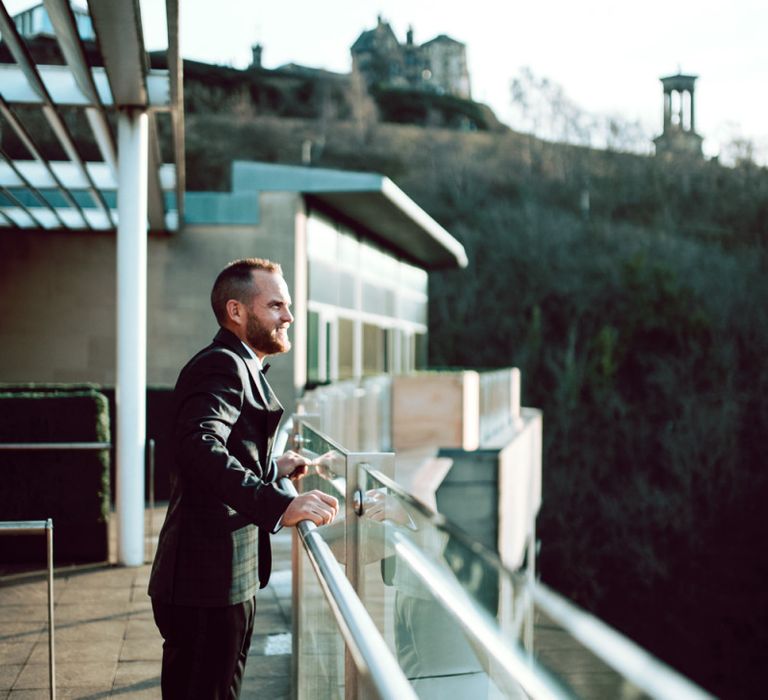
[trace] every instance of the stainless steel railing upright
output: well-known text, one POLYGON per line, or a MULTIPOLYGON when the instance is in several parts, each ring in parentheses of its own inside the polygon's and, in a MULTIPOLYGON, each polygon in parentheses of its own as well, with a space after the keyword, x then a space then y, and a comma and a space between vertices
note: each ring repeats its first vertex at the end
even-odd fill
POLYGON ((51 700, 55 700, 56 694, 55 667, 54 601, 53 589, 54 577, 53 540, 53 521, 49 517, 47 520, 31 521, 0 521, 0 535, 31 535, 46 534, 47 568, 48 612, 49 683, 51 700))
MULTIPOLYGON (((297 526, 298 534, 356 667, 359 678, 375 696, 382 700, 418 700, 416 695, 366 609, 342 571, 328 544, 316 533, 317 528, 311 521, 303 521, 297 526)), ((293 495, 298 495, 291 481, 285 478, 281 480, 281 489, 293 495)))

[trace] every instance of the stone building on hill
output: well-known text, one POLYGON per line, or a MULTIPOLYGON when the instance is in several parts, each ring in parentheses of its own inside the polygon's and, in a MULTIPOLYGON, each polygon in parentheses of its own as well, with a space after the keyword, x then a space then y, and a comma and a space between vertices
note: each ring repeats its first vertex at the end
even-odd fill
POLYGON ((413 29, 408 30, 405 44, 400 43, 390 25, 379 15, 376 27, 362 32, 351 48, 353 67, 363 75, 368 85, 382 85, 393 87, 409 88, 451 95, 471 100, 470 78, 467 65, 465 44, 443 34, 421 45, 415 45, 413 29))

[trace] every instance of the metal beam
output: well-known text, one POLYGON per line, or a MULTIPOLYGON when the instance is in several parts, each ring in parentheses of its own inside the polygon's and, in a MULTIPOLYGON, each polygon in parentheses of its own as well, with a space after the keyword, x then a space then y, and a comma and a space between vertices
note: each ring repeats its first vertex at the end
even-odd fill
MULTIPOLYGON (((37 65, 36 70, 52 102, 61 107, 89 107, 94 105, 80 89, 71 70, 65 65, 37 65)), ((23 106, 31 106, 38 107, 44 103, 44 99, 29 83, 24 73, 17 64, 0 64, 0 80, 3 95, 7 102, 23 106)), ((148 95, 148 108, 154 111, 169 111, 171 107, 171 89, 168 72, 164 69, 152 69, 146 76, 148 95)), ((106 71, 103 67, 91 67, 90 71, 102 106, 107 110, 114 109, 115 105, 106 71)))
MULTIPOLYGON (((115 102, 118 108, 140 108, 146 111, 149 105, 146 77, 149 72, 148 61, 144 47, 139 0, 124 0, 117 2, 110 0, 88 0, 91 17, 98 37, 107 73, 115 102)), ((150 229, 165 230, 165 209, 159 174, 161 159, 156 123, 151 114, 148 123, 148 189, 147 198, 150 229)))
POLYGON ((13 221, 5 212, 0 209, 0 219, 2 219, 8 226, 15 227, 17 226, 16 222, 13 221))
POLYGON ((68 188, 63 184, 49 163, 41 154, 24 127, 11 110, 3 98, 0 95, 0 112, 9 123, 16 134, 36 161, 46 169, 55 185, 61 192, 67 201, 78 213, 82 219, 85 228, 90 229, 92 228, 81 207, 74 199, 71 195, 68 188))
POLYGON ((44 0, 44 5, 53 26, 59 46, 79 88, 91 103, 92 107, 86 110, 86 115, 90 124, 103 158, 116 174, 117 166, 114 140, 92 75, 88 65, 72 11, 68 0, 44 0))
POLYGON ((167 62, 170 79, 172 135, 176 168, 176 207, 178 214, 178 227, 182 227, 184 211, 185 169, 183 80, 183 62, 180 49, 179 14, 179 0, 166 0, 166 8, 168 41, 167 62))
POLYGON ((33 186, 22 172, 18 169, 13 161, 0 148, 0 157, 8 164, 20 181, 42 205, 50 210, 58 221, 62 228, 67 228, 66 224, 57 211, 42 195, 37 188, 33 186))
POLYGON ((32 221, 38 228, 46 228, 36 216, 31 212, 29 208, 25 205, 11 192, 7 188, 3 187, 0 190, 5 197, 10 200, 13 205, 23 211, 32 221))
POLYGON ((99 42, 115 103, 121 106, 148 107, 147 89, 145 79, 148 69, 146 54, 144 49, 140 7, 138 0, 88 0, 89 11, 99 42))
POLYGON ((26 46, 15 26, 4 5, 0 2, 0 32, 16 62, 24 73, 30 85, 38 94, 43 101, 42 111, 71 161, 75 163, 89 183, 88 189, 97 207, 101 208, 111 226, 115 225, 110 212, 100 193, 91 180, 67 127, 58 112, 41 78, 26 46))
POLYGON ((88 183, 88 190, 97 207, 101 209, 106 216, 111 226, 115 225, 109 209, 106 204, 101 193, 95 185, 79 153, 66 125, 61 118, 53 104, 46 104, 43 108, 43 112, 65 151, 70 161, 74 163, 88 183))
POLYGON ((159 173, 162 159, 159 141, 157 134, 157 125, 153 114, 148 112, 148 175, 147 179, 148 217, 150 230, 158 231, 165 230, 165 208, 159 173))

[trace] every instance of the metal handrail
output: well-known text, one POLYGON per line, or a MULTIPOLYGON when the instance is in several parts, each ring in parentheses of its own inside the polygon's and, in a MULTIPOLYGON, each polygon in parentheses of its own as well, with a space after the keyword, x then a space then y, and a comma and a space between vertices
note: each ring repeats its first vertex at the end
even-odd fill
MULTIPOLYGON (((34 442, 0 443, 0 451, 52 451, 69 450, 76 451, 103 450, 112 449, 112 442, 97 441, 83 442, 34 442)), ((154 536, 154 520, 155 498, 154 484, 155 466, 155 440, 151 437, 147 442, 147 449, 145 453, 145 461, 148 466, 149 496, 149 531, 146 545, 149 550, 146 554, 148 562, 152 559, 151 547, 154 536)))
POLYGON ((96 450, 111 449, 112 445, 110 442, 49 442, 47 443, 0 443, 0 450, 28 451, 45 450, 96 450))
POLYGON ((505 638, 493 619, 478 606, 458 583, 443 572, 412 542, 400 532, 392 529, 391 534, 395 552, 418 577, 433 596, 442 603, 443 607, 458 623, 477 648, 481 648, 495 663, 495 669, 506 676, 510 685, 518 685, 530 696, 537 699, 554 700, 571 700, 574 696, 543 667, 505 638))
POLYGON ((540 582, 535 582, 532 587, 532 597, 535 604, 568 633, 642 691, 657 700, 713 700, 712 696, 631 641, 592 615, 579 609, 540 582))
POLYGON ((22 521, 0 521, 0 535, 23 535, 46 534, 47 563, 48 617, 49 676, 50 696, 51 700, 55 700, 56 696, 55 669, 54 606, 53 584, 54 580, 53 539, 53 520, 49 518, 45 520, 33 521, 28 520, 22 521))
MULTIPOLYGON (((375 624, 342 571, 328 544, 324 541, 311 521, 305 520, 298 524, 297 529, 306 552, 319 581, 337 624, 362 679, 381 700, 418 700, 416 695, 375 624)), ((295 488, 287 478, 280 480, 281 489, 292 495, 297 495, 295 488)))
MULTIPOLYGON (((592 615, 578 608, 538 581, 523 583, 535 604, 566 631, 604 662, 650 697, 660 700, 711 700, 712 696, 634 643, 592 615)), ((507 569, 492 552, 454 528, 444 517, 416 499, 390 478, 379 471, 363 467, 372 477, 426 517, 430 524, 443 530, 456 537, 476 554, 506 575, 517 578, 517 574, 507 569)), ((405 550, 410 562, 418 561, 418 557, 431 564, 418 549, 400 534, 393 532, 393 536, 401 538, 395 546, 405 550)), ((452 603, 460 606, 459 588, 452 592, 452 603)), ((475 631, 466 629, 474 638, 483 627, 479 626, 475 631)), ((458 620, 460 610, 448 608, 458 620)), ((434 577, 439 576, 439 570, 426 570, 434 577)), ((424 581, 432 591, 432 585, 424 581)))

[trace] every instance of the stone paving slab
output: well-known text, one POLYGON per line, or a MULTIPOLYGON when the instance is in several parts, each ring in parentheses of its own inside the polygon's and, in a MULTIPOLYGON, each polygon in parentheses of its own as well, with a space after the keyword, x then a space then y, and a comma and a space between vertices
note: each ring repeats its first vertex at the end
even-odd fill
POLYGON ((0 667, 7 665, 24 664, 29 659, 35 645, 35 642, 23 641, 17 642, 0 642, 0 667))
MULTIPOLYGON (((81 660, 56 664, 56 688, 78 688, 84 686, 107 686, 113 682, 117 668, 117 659, 105 655, 102 659, 91 661, 81 660)), ((49 685, 49 672, 48 663, 28 663, 24 667, 13 685, 13 690, 22 689, 47 689, 49 685)))
MULTIPOLYGON (((56 665, 63 663, 73 663, 95 661, 101 661, 105 659, 117 658, 123 644, 122 640, 113 639, 113 640, 80 640, 62 644, 56 643, 56 665)), ((48 643, 46 639, 37 643, 28 659, 29 663, 48 664, 48 643)))
POLYGON ((0 642, 16 642, 25 641, 36 642, 42 633, 47 633, 47 619, 46 622, 36 621, 4 621, 0 627, 0 642))
POLYGON ((0 691, 10 691, 24 666, 24 663, 9 663, 0 666, 0 691))
MULTIPOLYGON (((112 693, 112 687, 110 686, 70 688, 57 688, 56 696, 57 700, 100 700, 111 697, 112 693)), ((47 689, 14 690, 7 696, 8 700, 50 700, 49 690, 47 689)), ((155 700, 158 700, 159 696, 155 696, 155 700)))

